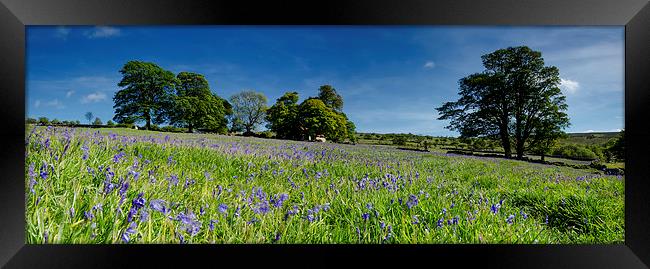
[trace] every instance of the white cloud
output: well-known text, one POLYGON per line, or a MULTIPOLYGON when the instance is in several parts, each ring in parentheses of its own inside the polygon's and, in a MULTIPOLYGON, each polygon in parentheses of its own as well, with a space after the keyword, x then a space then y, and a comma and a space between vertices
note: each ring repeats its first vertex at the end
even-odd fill
POLYGON ((52 107, 57 109, 61 109, 65 108, 65 105, 57 99, 53 99, 43 104, 41 102, 40 100, 37 100, 35 106, 38 107, 42 104, 42 105, 49 107, 52 107))
POLYGON ((71 91, 67 91, 66 94, 66 98, 68 98, 72 96, 75 92, 74 90, 69 90, 71 91))
POLYGON ((101 92, 95 92, 82 97, 81 102, 82 103, 86 104, 87 103, 95 102, 99 102, 106 99, 106 94, 105 94, 101 92))
POLYGON ((71 30, 63 26, 60 26, 56 28, 55 35, 58 38, 60 38, 64 40, 67 39, 68 36, 71 30))
POLYGON ((575 93, 579 88, 580 87, 579 82, 568 79, 561 78, 561 80, 560 87, 569 93, 575 93))
POLYGON ((98 38, 107 38, 120 35, 121 31, 117 28, 105 26, 96 26, 92 31, 86 32, 86 36, 91 39, 98 38))
POLYGON ((612 129, 600 131, 590 129, 583 132, 584 133, 594 133, 611 132, 619 132, 622 130, 620 129, 612 129))
POLYGON ((40 107, 41 103, 41 101, 40 100, 36 100, 34 104, 34 105, 36 108, 40 107))
POLYGON ((435 63, 432 61, 427 61, 423 66, 424 68, 429 69, 435 67, 435 63))

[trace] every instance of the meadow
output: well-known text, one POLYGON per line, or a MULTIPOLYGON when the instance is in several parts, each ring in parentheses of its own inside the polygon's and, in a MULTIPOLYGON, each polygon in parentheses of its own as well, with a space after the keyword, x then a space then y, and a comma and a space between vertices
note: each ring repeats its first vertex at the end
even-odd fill
POLYGON ((624 239, 624 176, 604 176, 592 171, 502 159, 452 155, 439 152, 404 151, 382 145, 355 145, 305 142, 205 134, 175 134, 115 128, 103 129, 36 127, 26 126, 25 145, 26 244, 55 243, 146 243, 371 243, 375 244, 442 243, 513 243, 517 244, 600 243, 622 243, 624 239))

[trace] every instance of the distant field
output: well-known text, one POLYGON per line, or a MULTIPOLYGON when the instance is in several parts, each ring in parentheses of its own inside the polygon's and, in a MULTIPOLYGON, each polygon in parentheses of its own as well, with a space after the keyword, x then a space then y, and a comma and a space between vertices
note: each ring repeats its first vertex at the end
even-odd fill
MULTIPOLYGON (((558 145, 566 145, 575 144, 587 146, 603 144, 616 137, 620 134, 617 132, 602 132, 600 133, 570 133, 567 138, 565 138, 558 140, 558 145)), ((376 145, 383 145, 397 147, 401 147, 422 149, 422 145, 408 140, 405 145, 401 146, 394 145, 392 140, 386 139, 385 140, 361 138, 357 140, 359 144, 376 145)), ((589 160, 577 160, 566 158, 547 156, 546 155, 545 160, 553 162, 560 162, 572 165, 587 165, 592 162, 589 160)), ((449 149, 457 147, 451 144, 447 144, 441 145, 437 138, 429 140, 433 145, 429 146, 429 151, 431 152, 446 153, 449 149)), ((605 164, 611 168, 624 168, 624 163, 621 162, 617 163, 611 163, 605 164)), ((531 159, 538 160, 542 157, 538 155, 530 154, 526 154, 527 157, 531 159)), ((497 147, 491 150, 503 154, 503 150, 501 147, 497 147)), ((467 149, 458 148, 465 151, 467 149)), ((361 134, 362 138, 365 134, 361 134)))
POLYGON ((619 243, 624 241, 624 177, 596 175, 588 171, 503 159, 448 155, 442 152, 421 152, 398 150, 393 146, 318 143, 200 134, 177 134, 115 128, 89 129, 27 127, 26 133, 25 184, 26 202, 26 243, 399 243, 619 243))

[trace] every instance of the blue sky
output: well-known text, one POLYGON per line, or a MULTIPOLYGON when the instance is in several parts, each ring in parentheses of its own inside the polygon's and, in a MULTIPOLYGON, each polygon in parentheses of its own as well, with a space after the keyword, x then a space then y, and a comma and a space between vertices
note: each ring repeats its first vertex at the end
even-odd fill
POLYGON ((302 99, 316 95, 319 85, 332 84, 344 98, 344 110, 360 132, 401 133, 453 136, 458 134, 444 128, 447 122, 437 120, 435 108, 447 101, 457 100, 459 78, 484 70, 479 57, 502 47, 525 45, 540 51, 547 65, 558 66, 563 83, 561 87, 567 98, 571 125, 567 132, 614 131, 624 128, 624 27, 531 27, 405 26, 376 27, 372 26, 286 26, 282 27, 222 26, 109 27, 83 26, 27 26, 26 93, 27 116, 86 121, 83 114, 89 110, 105 122, 113 117, 112 96, 119 90, 120 68, 129 60, 151 61, 172 72, 189 71, 205 74, 213 92, 226 98, 242 90, 251 89, 264 93, 268 97, 270 106, 286 91, 297 91, 302 99))

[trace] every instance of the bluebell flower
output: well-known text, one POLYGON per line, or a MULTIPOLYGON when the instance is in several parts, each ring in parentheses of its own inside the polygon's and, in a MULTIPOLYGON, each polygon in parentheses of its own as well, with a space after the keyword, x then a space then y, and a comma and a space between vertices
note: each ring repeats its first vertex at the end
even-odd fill
POLYGON ((122 183, 121 187, 118 193, 119 193, 120 196, 123 196, 125 194, 129 187, 129 183, 128 181, 123 183, 122 183))
POLYGON ((220 213, 227 214, 228 206, 225 204, 221 204, 218 206, 218 210, 220 213))
POLYGON ((211 232, 212 231, 214 230, 214 224, 218 223, 218 220, 210 220, 209 227, 211 232))
POLYGON ((137 210, 143 207, 146 203, 146 199, 144 199, 143 195, 144 195, 143 193, 139 193, 137 197, 132 202, 132 206, 136 208, 136 210, 137 210))
POLYGON ((444 225, 444 218, 440 218, 437 222, 437 227, 440 228, 444 225))
POLYGON ((94 213, 93 215, 92 211, 86 211, 85 210, 84 215, 87 220, 92 220, 94 217, 94 213))
POLYGON ((181 223, 181 228, 183 229, 192 236, 195 236, 200 230, 202 223, 195 220, 196 216, 192 213, 185 214, 181 212, 181 213, 178 214, 177 218, 181 223))
POLYGON ((520 210, 520 215, 522 215, 523 219, 527 219, 528 215, 524 212, 523 213, 523 209, 520 210))
POLYGON ((508 224, 513 224, 515 216, 516 215, 512 215, 512 214, 506 219, 508 220, 506 220, 508 224))
POLYGON ((497 214, 500 207, 500 205, 499 204, 495 204, 491 206, 491 211, 493 214, 497 214))
POLYGON ((143 209, 140 213, 140 222, 144 222, 148 220, 149 214, 147 210, 143 209))
POLYGON ((420 221, 417 215, 415 215, 413 216, 414 222, 413 220, 412 224, 419 224, 420 222, 420 221))
POLYGON ((127 221, 130 222, 132 221, 134 217, 137 213, 138 211, 136 207, 132 206, 129 211, 127 217, 127 221))
POLYGON ((169 213, 170 210, 166 207, 167 202, 161 199, 158 199, 150 201, 150 208, 154 210, 162 213, 165 214, 169 213))
POLYGON ((130 240, 130 236, 137 232, 136 231, 135 228, 137 228, 137 224, 135 222, 131 222, 129 226, 124 232, 121 237, 124 242, 124 243, 128 243, 130 240))
POLYGON ((362 216, 363 220, 365 221, 369 219, 369 214, 367 213, 363 213, 362 216))
POLYGON ((407 205, 410 210, 413 207, 418 205, 418 199, 415 195, 411 194, 410 196, 409 194, 409 200, 407 201, 407 205))

